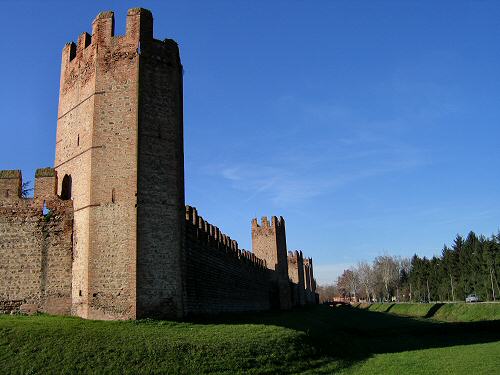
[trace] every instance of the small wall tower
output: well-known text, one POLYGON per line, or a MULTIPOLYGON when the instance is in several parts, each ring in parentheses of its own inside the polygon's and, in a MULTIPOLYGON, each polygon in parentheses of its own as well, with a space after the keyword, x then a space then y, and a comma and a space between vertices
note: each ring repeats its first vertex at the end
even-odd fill
POLYGON ((305 292, 307 303, 314 303, 315 301, 316 282, 314 278, 313 269, 313 263, 312 258, 307 258, 303 260, 304 268, 304 279, 306 294, 305 292))
POLYGON ((92 36, 84 32, 78 39, 78 44, 70 43, 63 48, 60 88, 55 165, 60 180, 57 191, 61 197, 74 200, 74 255, 72 289, 73 313, 81 317, 97 319, 133 319, 145 316, 179 316, 183 314, 182 295, 182 247, 184 212, 184 186, 182 68, 177 44, 169 39, 161 41, 153 38, 153 19, 150 11, 138 8, 128 10, 125 36, 114 36, 114 12, 101 12, 92 23, 92 36))
POLYGON ((303 254, 302 251, 297 251, 292 252, 288 252, 288 271, 289 277, 292 282, 297 285, 295 293, 295 298, 294 303, 300 305, 304 305, 306 301, 305 300, 305 291, 303 254))
POLYGON ((291 300, 288 277, 288 267, 286 237, 285 222, 282 216, 278 219, 276 216, 272 216, 270 224, 267 217, 262 217, 260 226, 256 218, 252 219, 252 252, 259 258, 265 260, 268 268, 276 271, 276 280, 279 290, 279 294, 280 308, 287 309, 291 307, 291 300))

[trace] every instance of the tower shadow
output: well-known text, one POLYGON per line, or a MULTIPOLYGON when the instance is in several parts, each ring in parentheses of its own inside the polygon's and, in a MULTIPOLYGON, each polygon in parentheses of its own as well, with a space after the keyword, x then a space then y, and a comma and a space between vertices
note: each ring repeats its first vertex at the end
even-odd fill
POLYGON ((436 303, 431 307, 425 316, 425 318, 429 318, 433 317, 436 313, 444 304, 445 303, 436 303))
MULTIPOLYGON (((319 368, 333 359, 340 360, 347 367, 376 354, 399 352, 494 342, 500 340, 500 321, 460 322, 441 322, 419 318, 412 318, 354 308, 340 304, 307 306, 287 311, 279 311, 248 314, 232 314, 207 317, 198 317, 191 322, 201 324, 260 324, 284 327, 303 332, 303 344, 314 349, 315 358, 304 358, 308 360, 314 359, 319 368)), ((427 315, 432 316, 443 304, 437 304, 427 315)), ((392 304, 386 311, 392 309, 392 304)))

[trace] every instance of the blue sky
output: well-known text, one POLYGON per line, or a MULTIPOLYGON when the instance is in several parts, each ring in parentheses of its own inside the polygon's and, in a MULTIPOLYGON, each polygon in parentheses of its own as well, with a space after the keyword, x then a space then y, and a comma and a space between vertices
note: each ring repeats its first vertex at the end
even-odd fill
POLYGON ((151 9, 155 18, 155 38, 173 38, 179 43, 184 70, 186 198, 205 218, 250 250, 250 219, 267 215, 285 216, 289 250, 300 249, 314 258, 315 272, 320 282, 332 282, 346 266, 386 253, 410 256, 416 252, 427 257, 437 253, 458 234, 471 230, 488 235, 498 230, 500 209, 499 189, 500 99, 500 2, 494 1, 366 1, 166 1, 46 1, 42 2, 2 1, 3 35, 0 40, 2 83, 0 93, 2 124, 1 169, 22 169, 25 179, 33 179, 34 168, 53 165, 61 49, 66 42, 91 29, 91 21, 100 10, 115 10, 116 34, 124 33, 126 8, 141 6, 151 9))

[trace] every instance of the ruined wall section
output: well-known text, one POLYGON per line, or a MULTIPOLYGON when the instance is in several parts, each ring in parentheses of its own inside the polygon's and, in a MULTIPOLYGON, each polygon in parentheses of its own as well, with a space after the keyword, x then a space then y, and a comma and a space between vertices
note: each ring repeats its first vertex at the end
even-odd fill
POLYGON ((137 316, 162 316, 181 317, 183 313, 183 271, 182 244, 184 236, 184 217, 185 213, 184 186, 183 115, 182 68, 177 44, 169 39, 162 41, 153 39, 153 20, 150 12, 143 9, 129 10, 127 29, 133 34, 140 36, 138 156, 138 205, 137 209, 138 223, 137 276, 137 316))
POLYGON ((207 222, 198 214, 195 208, 186 206, 185 250, 186 258, 186 293, 185 314, 198 314, 237 311, 253 311, 266 310, 276 305, 277 293, 277 286, 272 277, 273 271, 268 269, 265 262, 257 257, 252 253, 238 248, 238 244, 228 236, 220 232, 218 228, 207 222))
POLYGON ((57 178, 54 170, 49 168, 36 170, 34 199, 21 198, 21 171, 0 171, 0 311, 5 313, 18 311, 31 312, 39 311, 54 314, 71 314, 72 252, 72 234, 73 212, 72 202, 59 199, 55 194, 57 178))

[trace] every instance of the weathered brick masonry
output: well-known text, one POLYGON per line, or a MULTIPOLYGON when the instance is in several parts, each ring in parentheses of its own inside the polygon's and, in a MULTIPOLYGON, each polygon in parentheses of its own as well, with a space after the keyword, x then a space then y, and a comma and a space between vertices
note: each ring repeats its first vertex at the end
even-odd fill
POLYGON ((252 222, 252 253, 238 249, 237 243, 203 220, 192 207, 185 207, 184 188, 183 106, 182 68, 177 44, 172 39, 158 40, 153 38, 153 19, 150 11, 136 7, 128 11, 125 36, 114 36, 114 12, 101 12, 92 23, 92 35, 83 32, 76 43, 69 43, 63 48, 54 169, 39 170, 36 177, 34 199, 21 198, 21 177, 18 171, 0 171, 0 311, 35 310, 74 315, 92 319, 134 319, 142 317, 181 317, 189 314, 260 310, 278 307, 285 309, 315 300, 315 284, 312 272, 312 260, 287 254, 285 224, 283 218, 252 222), (43 213, 44 203, 51 213, 43 213))

